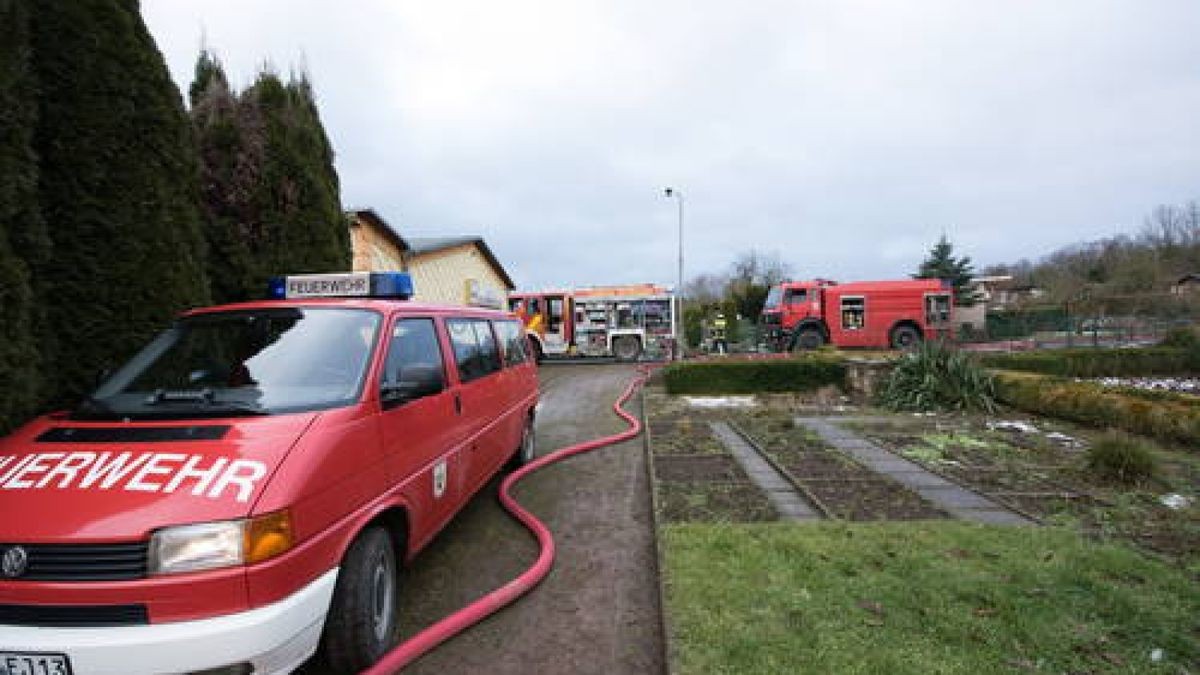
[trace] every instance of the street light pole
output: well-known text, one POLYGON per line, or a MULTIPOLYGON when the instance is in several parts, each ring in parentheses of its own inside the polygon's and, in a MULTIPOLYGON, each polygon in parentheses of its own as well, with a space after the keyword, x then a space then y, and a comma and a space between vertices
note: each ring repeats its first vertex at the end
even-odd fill
POLYGON ((683 246, 684 202, 682 192, 668 186, 664 191, 664 195, 668 198, 673 198, 677 201, 678 211, 678 283, 676 293, 677 310, 676 315, 676 342, 677 346, 676 353, 676 359, 682 359, 684 342, 683 297, 684 271, 684 250, 683 246))

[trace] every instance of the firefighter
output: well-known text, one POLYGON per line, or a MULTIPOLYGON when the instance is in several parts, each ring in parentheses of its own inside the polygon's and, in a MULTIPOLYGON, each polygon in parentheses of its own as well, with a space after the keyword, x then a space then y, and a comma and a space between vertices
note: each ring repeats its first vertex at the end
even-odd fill
POLYGON ((726 335, 727 323, 723 313, 718 312, 713 320, 712 329, 712 342, 714 351, 720 354, 726 354, 728 351, 728 345, 726 335))

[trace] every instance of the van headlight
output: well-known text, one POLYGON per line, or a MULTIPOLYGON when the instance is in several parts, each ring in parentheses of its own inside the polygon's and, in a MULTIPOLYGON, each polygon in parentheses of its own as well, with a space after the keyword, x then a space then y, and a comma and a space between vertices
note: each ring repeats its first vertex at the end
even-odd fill
POLYGON ((282 511, 247 519, 169 527, 156 531, 151 537, 149 549, 149 575, 162 575, 207 570, 260 562, 276 556, 291 548, 294 543, 294 535, 288 511, 282 511))

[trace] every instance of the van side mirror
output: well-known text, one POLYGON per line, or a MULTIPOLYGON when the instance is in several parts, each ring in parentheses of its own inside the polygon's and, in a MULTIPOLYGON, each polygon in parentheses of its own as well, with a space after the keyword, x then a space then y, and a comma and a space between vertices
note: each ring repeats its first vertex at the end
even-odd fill
POLYGON ((381 399, 385 409, 396 407, 410 401, 440 392, 444 387, 444 376, 440 364, 415 364, 406 366, 401 369, 397 380, 385 382, 381 388, 381 399))

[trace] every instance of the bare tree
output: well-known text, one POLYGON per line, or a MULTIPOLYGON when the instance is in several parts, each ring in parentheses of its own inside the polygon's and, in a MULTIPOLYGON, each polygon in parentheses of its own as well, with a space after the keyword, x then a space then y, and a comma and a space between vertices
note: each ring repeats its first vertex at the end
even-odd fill
POLYGON ((715 305, 723 299, 729 280, 728 276, 716 274, 704 273, 694 277, 685 284, 685 296, 691 301, 701 305, 715 305))

